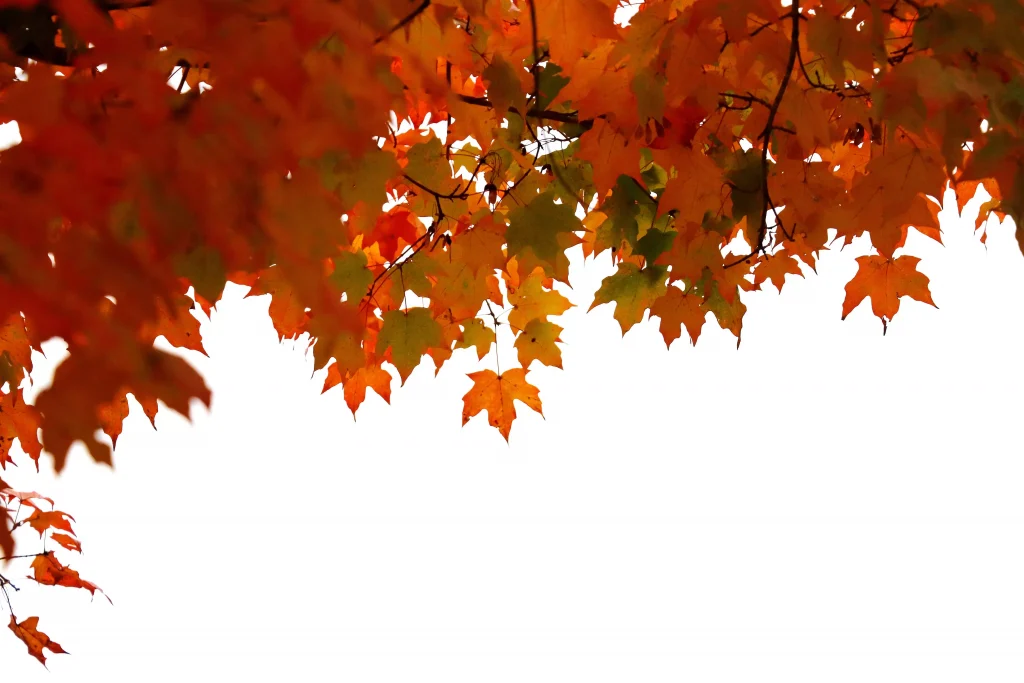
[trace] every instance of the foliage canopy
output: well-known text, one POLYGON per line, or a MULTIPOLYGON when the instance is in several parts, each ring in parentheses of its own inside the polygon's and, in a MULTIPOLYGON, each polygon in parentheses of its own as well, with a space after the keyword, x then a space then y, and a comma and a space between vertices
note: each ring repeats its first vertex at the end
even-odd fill
MULTIPOLYGON (((982 184, 990 196, 977 221, 981 240, 989 214, 1019 222, 1024 208, 1024 6, 1016 0, 791 0, 646 0, 625 23, 614 21, 620 0, 0 0, 0 122, 17 122, 22 140, 0 156, 0 466, 11 465, 13 441, 37 463, 45 447, 61 470, 73 442, 83 441, 96 461, 110 463, 111 452, 97 428, 116 442, 132 394, 152 420, 160 402, 186 415, 192 398, 208 402, 209 390, 187 362, 152 346, 160 335, 176 347, 203 351, 195 306, 209 312, 230 280, 272 297, 269 315, 282 338, 308 334, 317 369, 328 368, 325 390, 340 385, 353 412, 370 389, 389 400, 392 364, 403 382, 427 355, 438 368, 460 348, 483 358, 510 335, 521 368, 482 363, 465 398, 464 422, 482 411, 507 440, 518 401, 540 412, 540 396, 526 375, 533 362, 561 368, 558 316, 570 307, 553 283, 569 281, 567 250, 580 244, 587 257, 609 252, 618 270, 603 281, 593 305, 612 304, 623 333, 648 315, 658 318, 667 345, 684 335, 696 344, 708 314, 739 339, 745 307, 740 294, 815 268, 820 250, 866 235, 873 247, 847 286, 843 316, 868 299, 885 328, 905 297, 933 303, 915 256, 899 253, 911 228, 940 241, 937 212, 948 183, 953 185, 960 210, 982 184), (67 342, 70 354, 33 406, 24 400, 34 349, 55 336, 67 342)), ((40 494, 19 492, 0 481, 0 554, 13 556, 15 530, 31 528, 66 552, 80 551, 69 517, 40 494)), ((25 555, 39 583, 98 590, 50 551, 25 555)), ((39 661, 63 648, 12 610, 9 627, 39 661)))

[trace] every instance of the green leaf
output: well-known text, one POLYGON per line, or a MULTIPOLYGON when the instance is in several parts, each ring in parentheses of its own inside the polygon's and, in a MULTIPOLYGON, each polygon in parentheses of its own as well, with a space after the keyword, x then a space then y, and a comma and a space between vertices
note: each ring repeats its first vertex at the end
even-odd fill
POLYGON ((609 248, 618 248, 623 241, 635 248, 641 229, 641 223, 649 224, 654 215, 655 202, 630 176, 620 175, 610 195, 602 205, 600 210, 609 217, 596 230, 595 252, 599 253, 609 248))
POLYGON ((643 256, 649 264, 654 261, 662 254, 671 249, 674 240, 678 233, 673 230, 664 231, 652 228, 645 233, 643 237, 639 239, 633 249, 634 253, 643 256))
POLYGON ((642 320, 644 314, 658 298, 667 292, 667 269, 660 266, 648 266, 642 269, 632 263, 620 263, 617 272, 603 280, 590 309, 605 303, 616 303, 614 317, 619 323, 624 335, 634 325, 642 320))
POLYGON ((462 334, 455 345, 455 349, 464 349, 475 348, 479 361, 487 354, 496 340, 496 335, 494 330, 486 326, 483 321, 478 318, 473 318, 462 323, 462 334))
POLYGON ((390 360, 396 367, 403 383, 418 365, 428 349, 442 346, 442 330, 440 325, 431 315, 427 308, 415 307, 407 311, 395 310, 383 313, 383 324, 377 340, 376 353, 382 356, 390 349, 390 360))
POLYGON ((405 174, 434 192, 444 195, 454 192, 460 182, 453 178, 452 170, 446 156, 443 144, 437 137, 431 137, 429 141, 417 144, 411 147, 407 155, 408 163, 405 169, 405 174))
POLYGON ((755 147, 746 151, 735 154, 731 160, 731 168, 725 176, 731 185, 731 196, 733 207, 732 215, 737 224, 743 217, 747 217, 747 225, 751 228, 756 230, 761 224, 764 201, 762 184, 764 172, 760 159, 761 151, 755 147))
POLYGON ((220 297, 226 284, 226 272, 220 254, 217 250, 205 245, 201 245, 177 259, 175 270, 179 276, 185 277, 194 288, 197 294, 210 301, 217 301, 220 297))
POLYGON ((366 295, 374 276, 367 266, 368 262, 365 254, 361 249, 354 253, 345 251, 334 257, 334 270, 328 279, 336 288, 345 293, 348 302, 358 302, 366 295))
POLYGON ((569 84, 570 79, 560 75, 563 69, 558 65, 548 61, 545 66, 539 71, 540 95, 536 107, 539 109, 546 109, 552 104, 559 93, 565 86, 569 84))
POLYGON ((344 210, 349 210, 361 201, 377 209, 386 201, 386 183, 400 171, 394 154, 374 148, 355 160, 349 158, 347 153, 326 154, 319 162, 322 182, 340 197, 344 210))
POLYGON ((506 237, 509 256, 516 256, 528 250, 532 251, 535 257, 544 264, 550 266, 552 271, 556 269, 556 263, 560 255, 564 258, 563 248, 559 245, 558 238, 559 233, 569 233, 582 229, 581 221, 575 216, 575 207, 571 207, 567 204, 554 204, 553 192, 549 190, 533 199, 528 205, 518 207, 509 213, 509 224, 506 237))
POLYGON ((538 319, 533 319, 517 338, 514 345, 518 352, 518 358, 522 368, 528 368, 535 359, 543 364, 553 367, 562 368, 561 350, 557 347, 556 342, 561 342, 560 335, 563 328, 549 321, 538 319))
POLYGON ((502 58, 500 54, 496 54, 486 69, 482 72, 482 76, 488 85, 487 94, 499 118, 511 107, 515 107, 518 111, 523 112, 526 107, 526 99, 519 76, 514 67, 502 58))

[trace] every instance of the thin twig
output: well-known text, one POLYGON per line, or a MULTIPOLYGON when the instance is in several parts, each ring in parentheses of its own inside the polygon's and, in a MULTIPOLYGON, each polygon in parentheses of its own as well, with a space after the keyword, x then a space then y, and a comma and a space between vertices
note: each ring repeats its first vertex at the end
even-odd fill
POLYGON ((431 0, 423 0, 420 5, 416 7, 413 11, 402 19, 390 29, 386 34, 375 39, 374 44, 379 44, 396 32, 409 24, 429 7, 431 0))
POLYGON ((536 107, 540 97, 540 83, 539 64, 540 60, 536 5, 536 0, 527 0, 530 14, 533 52, 533 64, 531 68, 533 79, 534 88, 533 95, 533 105, 536 107))
MULTIPOLYGON (((580 120, 576 112, 559 112, 534 108, 529 108, 524 116, 531 118, 571 124, 578 124, 586 130, 590 129, 593 125, 593 120, 588 119, 580 120)), ((460 94, 456 94, 457 98, 464 103, 493 109, 493 105, 487 98, 460 94)), ((523 116, 521 112, 515 107, 510 107, 508 111, 523 116)))

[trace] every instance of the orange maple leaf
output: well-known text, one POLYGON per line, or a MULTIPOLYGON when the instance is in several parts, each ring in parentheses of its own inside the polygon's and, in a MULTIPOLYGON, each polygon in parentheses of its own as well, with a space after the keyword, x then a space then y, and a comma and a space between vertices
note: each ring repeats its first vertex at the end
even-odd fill
POLYGON ((512 424, 516 417, 514 401, 518 400, 542 415, 542 407, 538 389, 530 384, 526 378, 527 370, 523 368, 513 368, 499 375, 490 369, 471 373, 467 376, 474 381, 474 385, 464 397, 463 426, 472 417, 484 410, 488 413, 489 423, 498 429, 507 442, 512 424))
MULTIPOLYGON (((60 586, 85 589, 94 595, 97 590, 104 592, 97 585, 80 577, 78 571, 62 565, 54 556, 52 551, 35 557, 31 565, 34 573, 28 577, 43 585, 60 586)), ((108 601, 112 603, 109 597, 105 595, 108 601)))
POLYGON ((846 286, 846 297, 843 304, 842 320, 867 297, 870 297, 874 314, 883 320, 883 335, 888 324, 900 309, 900 297, 907 296, 936 307, 930 292, 928 277, 916 270, 920 259, 912 256, 900 256, 894 259, 876 255, 857 257, 858 271, 854 277, 846 286))
POLYGON ((681 336, 681 331, 684 326, 692 343, 696 344, 706 319, 708 311, 702 304, 701 297, 694 294, 686 294, 676 286, 669 286, 664 295, 654 301, 650 309, 650 315, 660 317, 660 330, 668 347, 681 336))
POLYGON ((37 629, 39 618, 34 616, 18 622, 13 613, 10 618, 9 629, 27 646, 29 653, 45 666, 46 662, 44 651, 47 649, 54 653, 67 653, 60 644, 54 641, 46 634, 37 629))
POLYGON ((41 538, 47 529, 58 529, 72 534, 74 533, 70 522, 75 519, 64 512, 56 510, 48 511, 44 511, 37 509, 30 516, 22 522, 29 525, 39 533, 41 538))

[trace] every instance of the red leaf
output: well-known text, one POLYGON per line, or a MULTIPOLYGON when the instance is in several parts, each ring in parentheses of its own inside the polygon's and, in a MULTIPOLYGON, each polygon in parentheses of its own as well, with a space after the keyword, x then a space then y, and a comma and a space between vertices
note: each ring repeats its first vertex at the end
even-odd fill
MULTIPOLYGON (((97 590, 103 591, 96 584, 82 579, 77 571, 62 565, 51 552, 39 556, 34 559, 31 566, 35 574, 28 577, 44 585, 60 586, 85 589, 94 595, 97 590)), ((111 602, 109 596, 105 596, 111 602)))
POLYGON ((67 653, 61 646, 44 633, 37 629, 39 617, 30 617, 19 623, 13 613, 10 618, 9 627, 14 634, 25 643, 30 654, 38 660, 45 666, 45 660, 44 649, 48 649, 54 653, 67 653))

